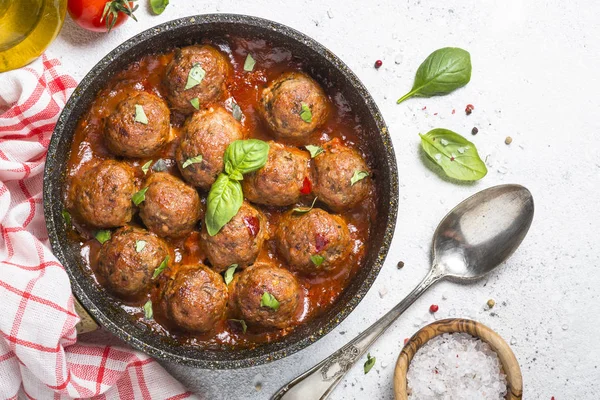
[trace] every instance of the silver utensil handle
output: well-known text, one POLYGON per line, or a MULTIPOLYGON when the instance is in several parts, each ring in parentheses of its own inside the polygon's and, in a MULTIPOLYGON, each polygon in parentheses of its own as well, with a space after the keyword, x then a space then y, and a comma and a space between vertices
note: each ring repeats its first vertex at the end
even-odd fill
POLYGON ((443 277, 441 270, 436 264, 417 287, 390 311, 368 328, 336 352, 280 389, 271 399, 276 400, 323 400, 327 398, 346 373, 352 366, 367 350, 378 337, 411 305, 433 284, 443 277))

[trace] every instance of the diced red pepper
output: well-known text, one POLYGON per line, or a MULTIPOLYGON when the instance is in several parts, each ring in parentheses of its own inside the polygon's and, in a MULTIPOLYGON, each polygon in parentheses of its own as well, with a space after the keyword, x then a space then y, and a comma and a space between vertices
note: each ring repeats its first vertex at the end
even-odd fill
POLYGON ((254 237, 256 237, 260 229, 260 222, 258 218, 254 216, 245 216, 243 220, 248 229, 249 233, 254 237))
POLYGON ((308 177, 305 177, 302 188, 300 192, 305 195, 310 194, 312 190, 312 184, 308 177))

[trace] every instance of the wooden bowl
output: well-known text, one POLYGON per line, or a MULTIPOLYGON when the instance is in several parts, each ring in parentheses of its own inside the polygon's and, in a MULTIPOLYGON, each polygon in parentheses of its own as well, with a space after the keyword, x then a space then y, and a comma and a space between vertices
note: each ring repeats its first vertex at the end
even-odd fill
POLYGON ((506 377, 508 387, 506 400, 522 400, 522 377, 520 367, 516 358, 508 344, 495 332, 486 326, 473 320, 463 319, 444 319, 425 326, 412 336, 402 349, 397 361, 394 373, 394 391, 396 400, 408 400, 407 385, 407 374, 410 363, 417 352, 426 342, 435 337, 447 333, 453 333, 458 332, 467 333, 487 343, 497 354, 506 377))

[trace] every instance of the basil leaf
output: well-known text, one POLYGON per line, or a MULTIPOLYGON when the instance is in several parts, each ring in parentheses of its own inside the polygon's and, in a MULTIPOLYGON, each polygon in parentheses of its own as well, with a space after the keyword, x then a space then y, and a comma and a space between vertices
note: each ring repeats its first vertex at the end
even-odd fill
POLYGON ((232 105, 232 115, 237 121, 241 121, 243 115, 242 111, 240 107, 237 103, 233 102, 232 105))
POLYGON ((447 47, 435 51, 429 55, 419 67, 416 73, 414 84, 410 92, 400 98, 397 102, 398 104, 407 99, 414 96, 423 97, 429 97, 437 95, 445 95, 465 85, 470 81, 472 68, 471 63, 470 54, 463 49, 447 47))
POLYGON ((369 176, 369 173, 366 171, 359 170, 355 170, 353 175, 351 178, 351 186, 352 186, 359 181, 364 179, 369 176))
POLYGON ((207 200, 206 220, 205 220, 207 231, 210 236, 216 235, 224 225, 228 223, 237 213, 243 202, 243 197, 242 188, 240 182, 229 178, 226 174, 221 173, 211 187, 207 200))
POLYGON ((191 105, 197 110, 201 109, 200 108, 199 97, 198 99, 197 97, 190 100, 191 105))
POLYGON ((147 243, 146 241, 142 240, 136 240, 135 245, 135 249, 137 253, 141 252, 145 247, 147 243))
POLYGON ((145 199, 145 195, 148 189, 148 187, 146 187, 137 192, 132 196, 132 200, 133 202, 136 206, 143 202, 145 199))
POLYGON ((372 368, 375 365, 376 359, 375 357, 371 357, 369 352, 367 356, 367 360, 364 364, 364 374, 367 374, 372 368))
POLYGON ((167 170, 167 164, 163 159, 159 159, 152 167, 152 170, 156 172, 162 172, 167 170))
POLYGON ((147 125, 148 123, 148 119, 146 115, 142 106, 137 104, 135 106, 135 116, 134 121, 137 122, 147 125))
POLYGON ((239 171, 235 170, 233 170, 229 176, 232 179, 239 181, 243 180, 243 176, 239 171))
POLYGON ((169 3, 169 0, 150 0, 150 2, 151 8, 154 14, 159 15, 163 13, 166 7, 169 3))
POLYGON ((325 259, 324 258, 323 256, 316 254, 318 255, 314 255, 310 256, 310 259, 313 264, 318 267, 323 263, 325 259))
POLYGON ((199 63, 194 63, 188 74, 188 78, 184 90, 187 90, 196 86, 199 85, 204 78, 206 74, 206 72, 199 63))
POLYGON ((309 152, 311 156, 311 158, 314 158, 320 154, 324 152, 324 150, 322 147, 314 145, 306 145, 305 147, 309 152))
POLYGON ((238 264, 232 264, 226 271, 224 276, 224 280, 227 286, 233 279, 234 273, 236 269, 238 266, 238 264))
POLYGON ((306 103, 302 102, 301 105, 301 109, 300 116, 303 121, 307 123, 313 122, 312 121, 312 113, 310 108, 306 103))
POLYGON ((244 63, 244 67, 243 67, 245 71, 249 72, 253 71, 255 64, 256 63, 251 54, 248 54, 246 58, 244 63))
POLYGON ((163 271, 167 268, 170 257, 167 255, 158 267, 154 270, 152 278, 153 279, 157 278, 163 271))
POLYGON ((151 161, 146 162, 141 168, 144 174, 145 175, 146 175, 153 161, 154 160, 149 160, 151 161))
POLYGON ((264 292, 262 298, 261 296, 260 306, 263 307, 268 307, 276 311, 279 309, 280 304, 278 300, 271 294, 268 292, 264 292))
POLYGON ((459 180, 466 181, 474 181, 483 178, 487 173, 487 169, 484 162, 480 158, 474 144, 470 142, 460 135, 449 130, 438 128, 432 130, 424 135, 420 134, 422 147, 429 157, 440 166, 449 177, 459 180))
POLYGON ((304 214, 312 210, 318 198, 319 197, 315 197, 310 207, 297 207, 293 209, 293 213, 294 212, 301 214, 304 214))
POLYGON ((100 230, 95 233, 95 238, 102 244, 103 244, 111 238, 111 231, 109 230, 100 230))
POLYGON ((182 167, 184 169, 190 165, 202 162, 203 157, 202 155, 198 155, 198 156, 187 159, 183 164, 182 167))
POLYGON ((268 157, 269 147, 268 143, 257 139, 250 139, 246 140, 237 140, 232 142, 227 148, 224 154, 225 173, 233 175, 234 171, 238 171, 242 174, 253 172, 263 167, 266 163, 268 157))
POLYGON ((245 321, 246 320, 238 319, 230 319, 229 321, 237 322, 241 324, 242 329, 243 333, 246 333, 247 329, 247 325, 245 321))
POLYGON ((153 313, 152 302, 153 301, 149 300, 144 304, 143 308, 144 310, 144 318, 149 320, 153 318, 153 313))
POLYGON ((71 227, 71 217, 70 213, 66 210, 62 210, 61 214, 67 227, 71 227))

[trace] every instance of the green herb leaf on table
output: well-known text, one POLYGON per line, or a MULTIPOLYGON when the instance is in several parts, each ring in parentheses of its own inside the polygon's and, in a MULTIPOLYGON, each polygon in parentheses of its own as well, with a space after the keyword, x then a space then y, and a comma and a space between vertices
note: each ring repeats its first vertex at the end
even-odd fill
POLYGON ((111 238, 111 231, 109 230, 100 230, 95 233, 95 238, 102 244, 103 244, 111 238))
POLYGON ((236 102, 232 102, 232 115, 237 121, 241 121, 243 116, 243 113, 240 107, 236 102))
POLYGON ((135 249, 137 253, 141 252, 145 247, 147 243, 146 241, 142 240, 136 240, 135 245, 135 249))
POLYGON ((228 321, 231 321, 236 322, 240 324, 242 328, 242 332, 245 333, 246 333, 247 329, 247 325, 245 321, 246 320, 238 319, 231 319, 228 321))
POLYGON ((244 71, 250 72, 254 69, 256 61, 254 59, 251 54, 248 54, 245 60, 244 65, 244 71))
POLYGON ((190 89, 200 84, 204 78, 206 74, 206 72, 199 63, 194 63, 188 74, 186 85, 184 91, 190 89))
POLYGON ((203 157, 202 155, 198 155, 196 156, 188 159, 183 163, 182 168, 184 169, 193 164, 200 163, 202 162, 203 157))
POLYGON ((143 124, 147 125, 148 123, 148 119, 146 115, 142 106, 137 104, 135 106, 135 114, 134 121, 143 124))
POLYGON ((170 257, 167 255, 163 260, 159 266, 155 269, 153 274, 152 279, 155 279, 167 268, 170 257))
POLYGON ((146 187, 137 192, 132 196, 132 200, 133 202, 136 206, 142 203, 145 199, 145 195, 148 189, 148 187, 146 187))
POLYGON ((307 104, 303 102, 301 104, 301 109, 300 116, 303 121, 307 123, 313 122, 312 121, 312 112, 308 104, 307 104))
POLYGON ((262 298, 261 296, 260 306, 263 307, 268 307, 276 311, 279 309, 280 304, 278 300, 270 293, 268 292, 264 292, 262 298))
POLYGON ((144 312, 144 318, 148 320, 153 318, 153 311, 152 302, 153 301, 149 300, 144 304, 143 308, 144 312))
POLYGON ((238 266, 238 264, 231 264, 233 265, 229 266, 225 273, 224 278, 225 284, 228 285, 233 279, 234 273, 236 269, 238 266))
POLYGON ((369 176, 369 173, 366 171, 359 170, 355 170, 353 175, 351 178, 351 186, 352 186, 359 181, 364 179, 369 176))
POLYGON ((207 208, 205 221, 208 234, 212 236, 216 235, 224 225, 228 223, 237 213, 243 202, 243 195, 241 185, 239 181, 230 179, 228 175, 221 173, 211 187, 207 200, 207 208))
POLYGON ((199 98, 195 97, 197 98, 193 98, 190 100, 190 104, 197 110, 201 109, 200 108, 199 98))
POLYGON ((447 47, 435 51, 429 55, 419 67, 416 73, 414 83, 410 92, 400 98, 397 102, 398 104, 407 99, 414 96, 421 97, 429 97, 437 95, 445 95, 465 85, 470 81, 472 68, 471 63, 470 54, 465 50, 458 48, 447 47))
POLYGON ((71 227, 71 217, 70 213, 66 210, 62 210, 61 214, 65 223, 67 227, 71 227))
POLYGON ((249 139, 247 140, 237 140, 232 142, 227 148, 224 155, 225 173, 232 175, 236 171, 242 174, 246 174, 257 170, 263 167, 266 163, 268 157, 269 147, 268 143, 257 139, 249 139))
POLYGON ((422 148, 431 159, 442 168, 449 177, 459 180, 466 181, 474 181, 483 178, 487 173, 487 169, 485 164, 479 156, 475 145, 460 135, 447 129, 438 128, 432 130, 424 135, 420 134, 422 148))
POLYGON ((314 255, 311 255, 310 258, 311 262, 316 266, 319 267, 324 261, 325 260, 324 257, 318 254, 314 255))
POLYGON ((169 0, 150 0, 150 2, 151 8, 154 14, 158 15, 162 14, 169 3, 169 0))
POLYGON ((297 207, 293 209, 293 212, 300 214, 304 214, 307 213, 313 209, 318 197, 315 197, 310 207, 297 207))
POLYGON ((149 160, 151 161, 146 162, 141 168, 144 174, 145 175, 146 175, 150 168, 153 161, 154 160, 149 160))
POLYGON ((372 368, 375 364, 376 361, 376 357, 371 357, 369 352, 367 356, 367 360, 364 364, 364 374, 367 374, 372 368))
POLYGON ((324 150, 322 147, 314 145, 306 145, 305 147, 309 152, 311 156, 311 158, 314 158, 324 152, 324 150))

